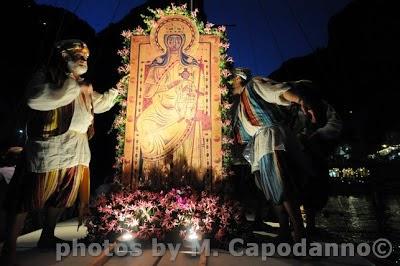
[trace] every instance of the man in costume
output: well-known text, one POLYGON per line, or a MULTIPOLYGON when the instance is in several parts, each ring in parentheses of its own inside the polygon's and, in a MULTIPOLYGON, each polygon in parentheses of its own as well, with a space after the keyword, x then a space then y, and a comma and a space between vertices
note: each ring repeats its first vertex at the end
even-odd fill
POLYGON ((301 146, 293 132, 289 131, 286 122, 287 116, 279 106, 287 106, 293 104, 298 104, 306 115, 314 122, 316 121, 312 106, 298 94, 293 83, 279 83, 267 78, 259 77, 252 78, 250 70, 237 67, 234 71, 233 88, 233 94, 238 96, 236 112, 234 122, 234 128, 238 142, 247 144, 244 153, 245 158, 250 162, 252 174, 254 172, 256 185, 262 190, 266 198, 274 204, 277 211, 280 225, 281 234, 290 237, 289 218, 293 228, 293 241, 300 241, 305 232, 300 212, 301 194, 302 187, 305 183, 304 179, 314 174, 310 160, 302 150, 301 146))
POLYGON ((47 66, 37 72, 28 86, 27 93, 28 116, 27 127, 28 140, 24 150, 24 157, 25 166, 17 169, 9 191, 15 195, 10 195, 9 207, 9 235, 6 240, 2 251, 6 262, 11 264, 15 261, 16 247, 16 240, 22 228, 27 212, 36 209, 46 209, 46 217, 41 236, 38 243, 38 247, 55 247, 56 243, 62 241, 54 236, 54 231, 57 221, 64 209, 73 206, 79 195, 79 210, 80 224, 88 209, 90 182, 89 170, 90 152, 88 140, 93 134, 93 123, 94 113, 101 113, 109 110, 114 104, 118 94, 116 90, 111 89, 103 94, 96 92, 90 84, 85 83, 81 76, 88 70, 87 61, 89 54, 89 50, 86 44, 79 40, 72 39, 58 42, 47 66))
POLYGON ((290 111, 293 117, 290 123, 290 127, 296 134, 302 145, 304 150, 312 160, 314 170, 316 174, 308 178, 305 187, 303 201, 303 206, 305 211, 306 217, 307 232, 311 234, 315 232, 315 216, 316 212, 321 210, 327 203, 329 195, 328 168, 327 159, 342 131, 342 121, 335 109, 326 101, 318 97, 314 87, 311 81, 306 81, 296 88, 305 97, 314 98, 315 105, 320 115, 317 119, 317 123, 312 123, 309 118, 296 106, 291 106, 290 111))

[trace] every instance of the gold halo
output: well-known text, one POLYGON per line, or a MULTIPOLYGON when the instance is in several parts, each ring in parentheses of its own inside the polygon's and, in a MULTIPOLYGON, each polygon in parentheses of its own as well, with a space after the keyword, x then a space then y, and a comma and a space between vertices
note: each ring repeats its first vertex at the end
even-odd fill
POLYGON ((164 36, 167 34, 180 34, 185 35, 185 42, 183 48, 183 52, 190 52, 188 51, 194 49, 197 47, 199 39, 199 33, 196 24, 190 19, 182 15, 171 15, 162 18, 157 21, 157 26, 152 29, 150 33, 150 42, 153 47, 163 52, 167 52, 166 46, 164 42, 164 36))

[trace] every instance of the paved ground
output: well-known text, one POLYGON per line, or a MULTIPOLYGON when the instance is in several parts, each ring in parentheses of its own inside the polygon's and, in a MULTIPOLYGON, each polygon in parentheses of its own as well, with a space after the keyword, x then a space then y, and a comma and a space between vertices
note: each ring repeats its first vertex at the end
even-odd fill
MULTIPOLYGON (((103 255, 95 256, 91 256, 87 255, 89 249, 84 249, 78 250, 78 254, 63 257, 62 260, 57 261, 57 254, 55 250, 39 250, 35 246, 42 230, 39 230, 22 236, 18 240, 18 264, 22 266, 26 265, 33 266, 62 265, 80 266, 81 265, 103 265, 112 266, 135 265, 158 265, 162 266, 173 265, 191 266, 192 265, 213 265, 236 266, 250 265, 254 266, 261 265, 275 265, 279 266, 290 265, 320 265, 333 266, 346 265, 350 266, 361 265, 374 265, 367 260, 361 257, 337 257, 313 258, 305 258, 299 259, 275 256, 268 257, 264 262, 260 256, 241 256, 237 257, 224 250, 211 250, 211 256, 195 256, 185 253, 182 247, 174 260, 172 252, 166 252, 164 256, 153 256, 151 248, 143 247, 141 256, 129 256, 131 255, 119 256, 116 255, 108 257, 103 255), (212 256, 217 252, 219 256, 212 256)), ((86 233, 86 228, 81 228, 77 232, 77 223, 75 220, 59 223, 56 229, 56 235, 61 238, 69 240, 84 237, 86 233)), ((68 253, 65 249, 61 252, 68 253)))

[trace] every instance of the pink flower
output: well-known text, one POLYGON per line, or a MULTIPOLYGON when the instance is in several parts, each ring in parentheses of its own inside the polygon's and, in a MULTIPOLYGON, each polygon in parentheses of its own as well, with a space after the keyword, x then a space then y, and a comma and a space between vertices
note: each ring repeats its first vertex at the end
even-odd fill
MULTIPOLYGON (((113 127, 115 128, 119 128, 119 127, 124 125, 125 123, 125 118, 122 116, 117 116, 114 121, 113 127)), ((117 140, 122 141, 122 137, 123 139, 122 135, 121 137, 118 138, 117 136, 117 140)))
POLYGON ((221 75, 225 78, 229 77, 232 73, 227 69, 223 69, 221 73, 221 75))
POLYGON ((164 219, 161 225, 168 231, 174 227, 172 218, 171 216, 168 216, 164 217, 164 219))
POLYGON ((138 26, 134 29, 133 34, 136 35, 143 35, 144 33, 144 29, 139 26, 138 26))
POLYGON ((122 74, 126 74, 130 72, 130 65, 128 64, 124 64, 124 65, 119 67, 118 70, 119 73, 122 74))
POLYGON ((225 136, 222 138, 222 143, 225 144, 234 144, 234 140, 225 136))
POLYGON ((185 197, 178 196, 177 199, 177 203, 180 205, 185 205, 187 201, 185 197))
POLYGON ((122 164, 124 161, 124 157, 122 156, 117 158, 118 163, 122 164))
POLYGON ((227 127, 229 127, 231 124, 231 120, 229 119, 227 119, 223 121, 223 125, 227 127))
POLYGON ((117 225, 117 221, 115 220, 113 220, 108 223, 108 227, 109 231, 110 231, 116 227, 117 225))
POLYGON ((219 26, 218 29, 220 32, 225 32, 226 31, 226 27, 222 25, 223 26, 219 26))
POLYGON ((228 92, 228 90, 226 86, 221 86, 220 89, 220 91, 222 95, 226 95, 228 92))
POLYGON ((128 225, 126 226, 133 227, 137 226, 139 225, 139 221, 136 219, 134 218, 132 219, 126 223, 128 225))
MULTIPOLYGON (((221 174, 223 178, 224 176, 224 178, 228 176, 228 173, 225 168, 223 168, 221 174)), ((223 155, 224 157, 224 152, 223 155)))
POLYGON ((227 43, 221 43, 218 45, 226 50, 230 47, 230 44, 226 42, 227 43))
POLYGON ((117 53, 119 55, 122 57, 126 57, 129 56, 130 52, 130 50, 126 48, 121 49, 123 50, 118 50, 117 53))
POLYGON ((156 10, 156 14, 160 16, 161 17, 163 17, 165 13, 164 12, 162 9, 158 8, 156 10))
POLYGON ((192 18, 196 18, 197 16, 197 14, 199 11, 197 7, 195 10, 191 12, 191 14, 192 18))
POLYGON ((125 83, 121 81, 117 83, 116 88, 118 92, 120 95, 124 95, 126 93, 126 89, 127 87, 125 83))
POLYGON ((207 28, 211 28, 215 25, 213 23, 207 22, 205 26, 207 28))
MULTIPOLYGON (((107 238, 108 235, 128 230, 137 233, 137 238, 144 239, 155 237, 162 239, 166 233, 181 228, 190 228, 196 232, 203 233, 217 232, 214 239, 223 239, 228 233, 237 229, 242 220, 242 210, 239 204, 232 201, 223 202, 220 197, 204 191, 199 194, 195 192, 189 187, 172 189, 166 193, 162 192, 156 193, 143 190, 136 190, 132 192, 126 191, 113 193, 109 198, 103 196, 95 202, 102 205, 96 205, 95 213, 93 217, 99 216, 99 219, 94 219, 87 223, 89 237, 94 239, 101 238, 107 238)), ((179 230, 180 237, 186 237, 186 230, 179 230)))
POLYGON ((124 30, 124 32, 123 30, 121 34, 124 38, 129 39, 130 39, 132 35, 132 31, 128 30, 124 30))
POLYGON ((207 217, 206 217, 203 221, 205 225, 206 229, 208 232, 212 230, 213 219, 209 216, 207 217))
POLYGON ((107 203, 107 199, 106 199, 105 195, 101 195, 97 198, 96 203, 96 205, 101 206, 106 204, 107 203))
POLYGON ((223 104, 223 108, 229 110, 232 106, 232 104, 228 102, 224 102, 223 104))

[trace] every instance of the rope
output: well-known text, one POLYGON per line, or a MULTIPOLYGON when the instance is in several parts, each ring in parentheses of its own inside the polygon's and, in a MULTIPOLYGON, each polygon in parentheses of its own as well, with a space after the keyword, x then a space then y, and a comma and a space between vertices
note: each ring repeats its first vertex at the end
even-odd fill
POLYGON ((295 13, 291 5, 290 4, 290 0, 285 0, 286 3, 288 7, 290 12, 298 26, 308 46, 310 47, 312 53, 315 50, 309 39, 301 22, 299 18, 295 13))
POLYGON ((271 26, 271 24, 264 6, 262 5, 261 0, 259 0, 257 1, 260 7, 261 13, 266 15, 261 17, 265 18, 264 19, 266 26, 266 28, 270 31, 273 41, 275 48, 277 51, 283 63, 284 59, 284 58, 282 50, 281 50, 279 45, 275 34, 271 26))
MULTIPOLYGON (((290 0, 285 0, 286 3, 288 7, 300 30, 301 31, 306 42, 310 48, 312 53, 314 53, 316 50, 309 39, 303 26, 300 19, 296 14, 294 10, 290 4, 290 0)), ((315 57, 316 71, 320 72, 321 75, 323 80, 324 81, 328 80, 328 76, 329 77, 326 71, 325 72, 325 68, 321 61, 318 57, 315 57)))
POLYGON ((116 7, 114 9, 111 19, 109 24, 112 23, 116 15, 116 13, 121 3, 121 0, 118 0, 116 7))
MULTIPOLYGON (((64 11, 59 25, 54 39, 54 43, 58 40, 61 34, 67 12, 68 12, 67 9, 64 8, 64 11)), ((54 45, 52 45, 51 50, 49 54, 48 59, 46 65, 47 66, 48 66, 50 62, 50 58, 51 58, 53 54, 55 49, 54 45)), ((78 10, 82 2, 82 0, 79 0, 78 4, 77 5, 73 10, 74 15, 78 10)))
MULTIPOLYGON (((17 103, 16 108, 17 117, 18 121, 17 122, 17 126, 20 126, 21 122, 21 117, 24 113, 25 102, 22 100, 17 103)), ((54 42, 56 42, 60 36, 65 20, 66 15, 68 11, 68 10, 64 8, 64 11, 60 21, 60 23, 57 29, 55 37, 54 42)), ((55 48, 54 44, 53 46, 52 44, 50 52, 46 61, 45 60, 46 66, 47 68, 48 66, 51 58, 53 54, 55 49, 55 48)), ((33 69, 30 79, 32 79, 33 76, 35 72, 36 72, 39 65, 39 62, 37 62, 33 69)), ((79 1, 76 7, 74 8, 73 13, 77 12, 83 0, 79 0, 79 1)), ((58 4, 59 0, 57 0, 57 1, 54 6, 58 6, 58 4)), ((25 133, 26 135, 26 123, 24 127, 25 133)), ((42 49, 46 46, 42 45, 42 49)), ((44 43, 44 39, 43 38, 42 43, 44 43)))
MULTIPOLYGON (((67 11, 67 9, 64 9, 63 17, 62 18, 58 29, 55 37, 55 41, 57 41, 59 39, 62 29, 64 25, 65 18, 67 11)), ((77 5, 73 10, 72 13, 76 14, 76 13, 78 10, 82 2, 82 0, 79 0, 78 4, 77 5)), ((52 50, 54 50, 54 45, 53 48, 52 50)))
MULTIPOLYGON (((266 11, 266 8, 262 5, 261 0, 259 0, 257 1, 260 7, 260 11, 265 15, 261 16, 263 17, 266 25, 266 28, 270 31, 273 41, 276 51, 277 50, 282 63, 285 61, 285 60, 282 49, 280 48, 275 32, 274 33, 273 28, 271 25, 270 20, 266 11)), ((287 68, 284 68, 284 70, 289 77, 289 72, 287 68)))
MULTIPOLYGON (((231 27, 237 29, 236 26, 238 25, 234 24, 220 24, 223 25, 227 28, 227 32, 228 34, 229 32, 228 28, 229 29, 231 27)), ((238 56, 237 57, 237 58, 232 58, 236 61, 234 61, 235 63, 238 58, 239 58, 243 58, 242 57, 241 49, 237 49, 238 56)), ((226 6, 222 5, 224 4, 222 0, 220 3, 220 6, 217 8, 220 10, 222 10, 227 7, 230 7, 231 5, 226 6)), ((225 10, 227 11, 225 12, 229 12, 232 13, 232 11, 225 10)), ((228 41, 230 40, 228 37, 228 41)))
MULTIPOLYGON (((92 65, 96 65, 94 64, 102 57, 103 53, 102 54, 103 46, 100 46, 99 50, 97 51, 97 55, 92 62, 92 65)), ((109 23, 108 24, 108 25, 112 23, 116 15, 118 9, 121 3, 121 0, 118 0, 116 7, 115 7, 109 23)))
MULTIPOLYGON (((255 48, 253 44, 255 43, 254 38, 252 37, 254 37, 251 30, 250 21, 247 20, 249 19, 244 18, 247 29, 247 30, 249 33, 250 42, 252 58, 253 58, 253 62, 256 69, 258 70, 258 63, 257 65, 258 60, 256 59, 255 48)), ((246 14, 246 12, 241 12, 242 14, 246 14)), ((256 71, 251 71, 254 72, 256 71)))

